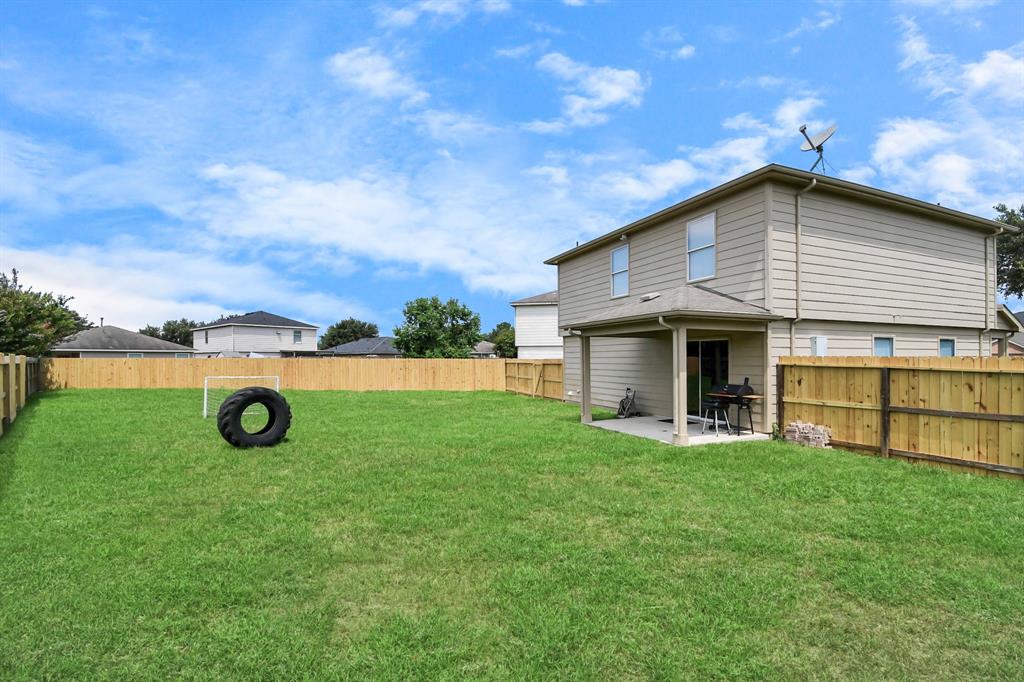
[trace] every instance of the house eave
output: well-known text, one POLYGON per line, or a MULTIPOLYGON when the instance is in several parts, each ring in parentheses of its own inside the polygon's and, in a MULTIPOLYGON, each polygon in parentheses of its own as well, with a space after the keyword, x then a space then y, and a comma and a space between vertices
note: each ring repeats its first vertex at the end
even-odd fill
POLYGON ((815 178, 820 188, 886 205, 893 206, 952 221, 962 226, 985 231, 993 235, 1000 231, 1017 232, 1016 228, 1000 222, 984 218, 872 187, 776 164, 771 164, 720 185, 563 252, 545 261, 549 265, 554 265, 639 230, 696 209, 702 205, 767 180, 805 183, 815 178))
POLYGON ((191 332, 226 327, 249 327, 256 328, 279 329, 309 329, 318 330, 317 326, 299 326, 277 325, 265 325, 238 323, 226 323, 222 324, 210 325, 200 327, 192 328, 191 332))
POLYGON ((785 319, 783 316, 772 314, 724 312, 697 310, 677 310, 653 314, 648 314, 609 318, 559 326, 560 331, 582 330, 591 328, 650 321, 657 321, 660 317, 667 321, 676 320, 711 319, 725 321, 775 321, 785 319))

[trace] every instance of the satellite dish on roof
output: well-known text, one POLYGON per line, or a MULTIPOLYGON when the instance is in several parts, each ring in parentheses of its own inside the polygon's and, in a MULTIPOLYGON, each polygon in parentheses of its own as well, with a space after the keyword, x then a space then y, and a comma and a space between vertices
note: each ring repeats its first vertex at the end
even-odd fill
POLYGON ((801 151, 813 151, 817 152, 818 158, 809 171, 814 172, 821 165, 821 171, 824 175, 825 163, 823 149, 825 144, 837 130, 836 124, 813 136, 808 136, 806 129, 806 125, 801 125, 799 130, 806 140, 800 146, 801 151))

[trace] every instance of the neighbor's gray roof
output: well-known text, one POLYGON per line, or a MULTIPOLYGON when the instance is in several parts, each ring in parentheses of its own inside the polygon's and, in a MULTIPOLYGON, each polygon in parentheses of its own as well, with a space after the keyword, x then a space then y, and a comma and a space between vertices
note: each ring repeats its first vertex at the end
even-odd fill
POLYGON ((398 355, 402 353, 394 347, 394 337, 372 337, 364 338, 319 351, 318 354, 349 355, 398 355))
POLYGON ((1000 230, 1016 232, 1016 228, 1006 224, 869 186, 776 164, 770 164, 715 187, 577 246, 546 260, 544 264, 555 265, 564 260, 617 239, 622 235, 634 232, 656 223, 685 214, 704 204, 735 192, 747 189, 765 180, 775 180, 791 184, 817 180, 817 187, 852 196, 865 200, 914 211, 954 222, 963 226, 984 230, 991 233, 1000 230))
POLYGON ((51 350, 68 351, 97 350, 136 351, 195 352, 195 349, 110 325, 104 325, 79 332, 63 342, 54 346, 51 350))
POLYGON ((714 291, 700 285, 682 285, 677 287, 662 289, 657 297, 647 301, 636 298, 606 307, 596 316, 563 326, 563 328, 577 328, 648 319, 655 317, 707 317, 741 319, 762 319, 766 320, 783 319, 766 309, 714 291))
POLYGON ((532 305, 553 304, 557 304, 559 300, 558 290, 548 292, 510 302, 510 305, 514 306, 521 305, 532 305))
POLYGON ((495 344, 491 342, 487 341, 480 341, 475 345, 473 349, 473 353, 480 354, 491 354, 495 353, 495 344))
POLYGON ((249 313, 225 317, 213 322, 194 328, 194 330, 199 330, 230 325, 267 326, 278 327, 293 327, 317 329, 317 326, 263 311, 255 311, 249 313))

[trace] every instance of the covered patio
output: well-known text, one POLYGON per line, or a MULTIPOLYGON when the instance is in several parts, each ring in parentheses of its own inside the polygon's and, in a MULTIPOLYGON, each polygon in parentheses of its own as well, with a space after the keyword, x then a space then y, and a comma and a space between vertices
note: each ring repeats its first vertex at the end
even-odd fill
MULTIPOLYGON (((768 384, 770 321, 781 319, 762 308, 694 284, 651 293, 602 310, 599 318, 580 321, 564 328, 568 334, 579 338, 579 394, 582 422, 599 428, 680 445, 689 445, 769 438, 770 426, 766 418, 765 393, 768 384), (721 383, 740 384, 747 378, 755 394, 750 415, 743 411, 743 434, 727 433, 723 422, 717 435, 712 422, 702 431, 701 402, 713 386, 721 383), (601 377, 607 392, 608 381, 621 382, 623 394, 626 386, 655 395, 642 404, 641 416, 624 419, 593 420, 595 374, 601 377), (648 339, 650 347, 665 350, 638 354, 600 357, 595 367, 594 344, 605 339, 648 339)), ((735 429, 735 407, 730 407, 728 417, 735 429)))

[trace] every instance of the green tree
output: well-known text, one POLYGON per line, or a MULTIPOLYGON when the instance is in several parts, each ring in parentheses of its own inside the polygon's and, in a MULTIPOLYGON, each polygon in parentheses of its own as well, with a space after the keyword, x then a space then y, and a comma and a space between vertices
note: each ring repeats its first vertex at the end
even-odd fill
POLYGON ((407 357, 436 358, 467 358, 475 344, 481 340, 479 316, 456 299, 450 299, 444 303, 435 295, 430 298, 421 297, 406 303, 403 311, 405 322, 394 330, 396 338, 395 346, 407 357))
POLYGON ((19 284, 17 269, 12 271, 11 277, 0 271, 0 352, 39 356, 67 337, 91 326, 87 319, 69 307, 72 297, 34 291, 19 284))
POLYGON ((493 343, 496 342, 496 338, 503 332, 510 330, 514 331, 512 324, 506 321, 502 321, 497 324, 491 332, 484 336, 484 339, 493 343))
POLYGON ((192 330, 196 327, 202 326, 202 323, 185 318, 177 320, 171 320, 165 321, 161 327, 149 325, 139 330, 139 333, 149 336, 189 347, 193 347, 193 335, 192 330))
POLYGON ((318 342, 318 348, 322 350, 334 347, 338 345, 364 338, 378 337, 379 333, 378 327, 375 323, 367 322, 350 317, 329 326, 318 342))
POLYGON ((508 327, 492 333, 491 342, 495 344, 495 349, 499 357, 508 358, 513 358, 517 357, 517 349, 515 341, 515 330, 510 324, 508 327))
POLYGON ((1011 209, 1002 203, 994 207, 999 214, 996 220, 1018 228, 1020 231, 1014 234, 1004 233, 997 238, 997 266, 998 286, 1003 295, 1007 297, 1024 297, 1024 205, 1017 209, 1011 209))

